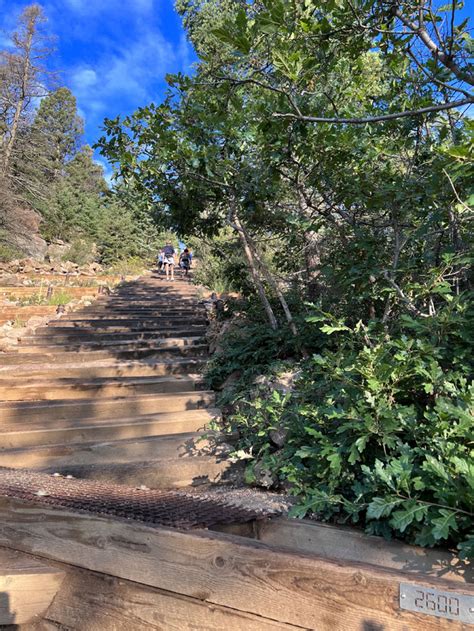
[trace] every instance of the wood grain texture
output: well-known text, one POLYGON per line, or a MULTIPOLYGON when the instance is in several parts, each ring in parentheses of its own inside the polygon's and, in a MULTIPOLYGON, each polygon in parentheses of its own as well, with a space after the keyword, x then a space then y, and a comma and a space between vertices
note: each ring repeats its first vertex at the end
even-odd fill
POLYGON ((25 623, 44 613, 51 603, 59 588, 64 577, 64 571, 49 566, 42 560, 32 558, 14 551, 0 548, 0 625, 16 625, 25 623))
POLYGON ((261 631, 289 631, 302 628, 265 619, 207 603, 118 579, 78 569, 70 568, 62 587, 45 616, 45 623, 51 622, 73 631, 181 631, 261 631))
POLYGON ((399 581, 420 583, 443 589, 473 593, 473 587, 445 581, 411 574, 398 573, 355 562, 339 562, 296 553, 230 535, 202 532, 183 532, 161 528, 151 528, 135 524, 63 511, 39 508, 10 500, 1 500, 0 505, 0 544, 189 597, 244 612, 318 631, 345 631, 349 629, 387 631, 430 631, 434 629, 468 629, 465 625, 399 610, 399 581))
MULTIPOLYGON (((307 520, 294 520, 282 517, 255 523, 250 535, 263 543, 290 548, 294 551, 313 554, 328 558, 366 563, 390 569, 426 576, 437 577, 461 583, 474 583, 474 563, 469 563, 444 550, 423 548, 404 544, 396 541, 386 541, 381 537, 369 536, 352 528, 342 528, 307 520)), ((238 529, 225 525, 215 529, 220 531, 246 535, 248 530, 248 524, 241 524, 238 529)))

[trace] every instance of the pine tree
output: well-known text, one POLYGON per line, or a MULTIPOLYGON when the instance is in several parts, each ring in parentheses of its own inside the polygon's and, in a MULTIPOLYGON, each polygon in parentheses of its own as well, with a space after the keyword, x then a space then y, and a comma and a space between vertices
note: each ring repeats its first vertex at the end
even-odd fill
POLYGON ((58 238, 67 240, 79 235, 84 235, 95 239, 99 230, 103 208, 103 195, 107 190, 107 186, 103 176, 102 168, 93 161, 93 152, 89 146, 85 145, 77 153, 64 167, 63 175, 54 183, 51 189, 51 195, 42 209, 44 219, 43 228, 43 234, 49 239, 58 238))
POLYGON ((48 95, 42 100, 33 123, 30 135, 30 139, 37 157, 37 168, 41 170, 42 181, 53 182, 64 173, 64 169, 68 161, 72 159, 78 149, 83 131, 83 120, 78 116, 76 99, 69 89, 65 87, 61 87, 48 95))

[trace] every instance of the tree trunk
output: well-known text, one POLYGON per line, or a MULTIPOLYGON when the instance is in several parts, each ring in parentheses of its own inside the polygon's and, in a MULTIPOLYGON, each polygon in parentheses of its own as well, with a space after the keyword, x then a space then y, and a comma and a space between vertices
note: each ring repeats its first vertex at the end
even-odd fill
POLYGON ((27 19, 26 30, 26 37, 24 41, 21 45, 23 51, 22 60, 22 64, 21 81, 19 97, 15 107, 15 111, 10 132, 10 137, 6 146, 3 163, 3 171, 4 175, 8 174, 9 165, 17 134, 21 115, 24 109, 26 100, 28 93, 28 87, 30 79, 31 59, 34 37, 36 30, 36 23, 39 16, 39 8, 32 6, 29 12, 25 14, 27 19))
POLYGON ((255 286, 271 327, 274 331, 278 329, 278 323, 272 308, 265 293, 263 285, 260 279, 254 257, 241 223, 234 208, 231 214, 232 220, 229 220, 230 225, 238 232, 247 261, 253 282, 255 286))
MULTIPOLYGON (((306 287, 306 294, 309 301, 314 302, 317 298, 319 294, 319 290, 318 277, 320 272, 319 268, 320 264, 319 245, 319 236, 317 232, 313 230, 304 231, 303 239, 304 243, 304 256, 307 286, 306 287)), ((311 217, 311 210, 307 205, 303 192, 299 191, 299 205, 301 213, 306 220, 311 217)))
POLYGON ((259 268, 268 282, 275 292, 283 309, 285 316, 291 331, 294 336, 298 336, 298 332, 287 302, 277 282, 260 257, 255 244, 237 217, 235 220, 238 229, 242 231, 249 245, 253 250, 253 254, 259 266, 259 268))

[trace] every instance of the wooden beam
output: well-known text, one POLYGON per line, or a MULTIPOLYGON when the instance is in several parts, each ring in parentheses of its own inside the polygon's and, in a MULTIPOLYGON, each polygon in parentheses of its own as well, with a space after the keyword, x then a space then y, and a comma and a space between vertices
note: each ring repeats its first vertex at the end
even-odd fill
MULTIPOLYGON (((411 613, 399 608, 399 585, 401 581, 420 583, 427 587, 474 593, 473 586, 464 585, 424 576, 391 571, 360 563, 324 559, 314 555, 304 555, 227 534, 192 531, 188 532, 162 528, 152 528, 133 523, 66 511, 42 508, 3 498, 0 502, 0 545, 13 548, 197 599, 202 601, 305 628, 321 631, 341 631, 378 628, 393 631, 446 629, 446 621, 434 617, 411 613)), ((453 622, 448 624, 451 630, 461 630, 463 625, 453 622)))
POLYGON ((32 558, 24 554, 0 547, 0 625, 16 625, 26 623, 45 612, 53 600, 64 577, 64 571, 46 565, 44 561, 32 558))
POLYGON ((474 579, 474 564, 463 561, 447 551, 440 549, 431 549, 407 545, 397 541, 387 541, 381 537, 369 536, 352 528, 339 527, 307 520, 290 519, 283 517, 253 523, 250 531, 248 524, 216 526, 217 531, 252 537, 264 543, 290 549, 295 552, 316 554, 322 557, 371 564, 389 569, 426 576, 437 577, 461 583, 472 583, 474 579))
POLYGON ((67 576, 63 585, 45 616, 46 621, 54 624, 53 629, 62 628, 72 631, 124 631, 143 629, 150 631, 195 631, 199 629, 209 631, 293 631, 301 628, 215 605, 210 605, 202 601, 103 575, 75 568, 67 567, 67 576))

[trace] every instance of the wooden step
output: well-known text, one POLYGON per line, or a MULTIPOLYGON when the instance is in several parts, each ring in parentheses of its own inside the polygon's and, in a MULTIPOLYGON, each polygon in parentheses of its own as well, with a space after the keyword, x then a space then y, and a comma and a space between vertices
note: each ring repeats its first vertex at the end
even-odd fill
POLYGON ((63 343, 55 343, 55 340, 42 340, 42 344, 36 344, 30 345, 22 340, 16 351, 21 354, 36 353, 41 353, 77 351, 81 351, 110 350, 115 355, 117 351, 137 350, 146 349, 175 349, 187 347, 198 347, 202 342, 202 336, 190 336, 188 337, 158 338, 147 340, 124 339, 119 341, 115 340, 103 340, 98 339, 90 341, 83 341, 81 340, 63 343))
POLYGON ((121 440, 145 437, 195 432, 204 429, 208 423, 219 417, 219 411, 214 409, 185 410, 179 413, 161 413, 128 418, 118 416, 114 419, 101 419, 93 418, 69 421, 65 420, 60 423, 56 422, 48 426, 41 422, 31 423, 26 426, 20 425, 16 428, 3 429, 0 433, 0 444, 3 449, 13 449, 46 445, 54 445, 80 443, 89 443, 93 441, 121 440))
MULTIPOLYGON (((304 629, 323 631, 368 630, 401 631, 430 631, 434 629, 468 629, 460 620, 447 621, 418 611, 408 611, 400 607, 400 583, 406 582, 421 586, 427 592, 438 589, 470 595, 474 594, 473 586, 449 580, 449 570, 444 568, 444 575, 436 576, 425 570, 411 574, 361 562, 344 561, 336 556, 324 559, 320 554, 302 553, 233 535, 205 531, 183 531, 178 529, 154 527, 82 513, 36 506, 9 499, 0 500, 0 518, 5 527, 5 545, 48 556, 58 562, 75 564, 94 571, 201 600, 211 606, 221 606, 304 629)), ((213 629, 204 623, 202 629, 213 629)))
POLYGON ((184 393, 168 393, 107 398, 101 397, 78 400, 72 400, 9 402, 0 403, 0 415, 1 423, 0 427, 5 428, 20 423, 26 428, 30 423, 40 421, 48 425, 59 420, 79 420, 87 418, 99 419, 129 416, 139 416, 169 412, 178 412, 210 406, 214 403, 214 393, 210 391, 191 391, 184 393))
POLYGON ((18 625, 30 622, 42 615, 50 605, 62 583, 65 572, 49 565, 42 559, 4 548, 0 548, 0 625, 18 625))
POLYGON ((27 383, 23 383, 17 379, 0 379, 0 400, 9 401, 71 399, 81 399, 99 395, 102 397, 129 396, 144 394, 171 392, 186 392, 202 389, 202 377, 198 375, 190 375, 182 376, 178 375, 173 377, 119 377, 84 379, 83 380, 69 377, 35 381, 30 379, 27 383))
POLYGON ((105 441, 72 443, 9 449, 0 450, 0 466, 4 467, 37 469, 51 467, 132 462, 142 462, 148 460, 180 458, 191 458, 195 456, 207 456, 211 455, 222 456, 226 451, 226 444, 215 444, 219 439, 215 432, 206 431, 206 437, 199 431, 172 434, 105 441), (208 440, 207 436, 213 436, 212 441, 208 440))
POLYGON ((206 320, 204 317, 192 316, 188 317, 172 318, 165 316, 156 317, 151 318, 147 316, 122 319, 119 318, 115 319, 109 314, 109 318, 97 319, 88 319, 78 320, 62 318, 52 321, 47 326, 51 328, 58 326, 62 328, 69 327, 82 327, 96 329, 119 327, 132 329, 141 328, 150 328, 162 326, 169 327, 173 325, 185 328, 189 326, 202 326, 206 324, 206 320))
POLYGON ((163 323, 159 323, 155 321, 130 324, 117 323, 105 324, 96 322, 93 326, 88 320, 86 324, 71 323, 63 325, 61 319, 48 322, 47 328, 49 333, 68 334, 72 333, 76 331, 80 333, 86 332, 99 333, 130 332, 159 331, 176 331, 177 329, 186 330, 189 334, 196 330, 202 330, 206 325, 201 322, 191 323, 173 322, 169 320, 163 323))
POLYGON ((36 364, 40 361, 52 363, 86 363, 115 358, 121 360, 146 358, 158 360, 163 359, 171 359, 175 357, 196 357, 206 355, 208 351, 207 344, 198 344, 181 347, 155 347, 152 343, 147 346, 145 341, 139 348, 123 349, 113 347, 109 350, 88 350, 84 352, 80 350, 62 351, 49 349, 43 352, 35 347, 34 352, 28 352, 28 347, 20 348, 13 352, 3 353, 0 357, 0 365, 4 366, 22 364, 36 364))
POLYGON ((82 309, 71 314, 66 318, 63 315, 62 320, 79 320, 112 318, 116 319, 145 318, 158 318, 163 316, 177 318, 182 316, 187 318, 197 316, 204 317, 206 314, 203 308, 198 309, 194 306, 177 308, 175 305, 167 307, 160 305, 155 305, 149 308, 135 306, 129 309, 125 309, 117 306, 113 306, 106 309, 90 308, 82 309))
POLYGON ((194 359, 177 357, 170 360, 163 360, 145 359, 141 361, 124 361, 120 359, 111 359, 94 362, 90 361, 81 363, 72 361, 64 362, 59 365, 53 364, 37 356, 37 363, 25 364, 21 363, 22 356, 17 354, 17 365, 0 365, 0 377, 5 376, 10 377, 14 374, 20 379, 37 377, 54 378, 67 376, 77 378, 149 376, 161 376, 188 373, 197 373, 201 371, 205 362, 203 358, 194 359))
POLYGON ((205 335, 206 331, 205 327, 194 327, 191 335, 189 329, 168 329, 166 332, 161 329, 154 329, 150 331, 124 331, 120 333, 116 333, 98 332, 91 329, 69 330, 65 333, 56 333, 57 329, 53 330, 47 327, 41 327, 41 330, 36 328, 35 335, 26 335, 19 338, 20 344, 34 346, 52 342, 56 344, 66 344, 69 342, 94 342, 97 340, 101 340, 105 342, 127 340, 143 340, 164 339, 180 337, 200 337, 205 335))
POLYGON ((162 458, 137 462, 118 462, 79 465, 71 464, 59 465, 39 469, 47 473, 59 473, 81 479, 100 480, 138 487, 144 485, 150 488, 170 489, 214 483, 218 482, 230 465, 226 460, 209 456, 195 456, 191 458, 162 458))

